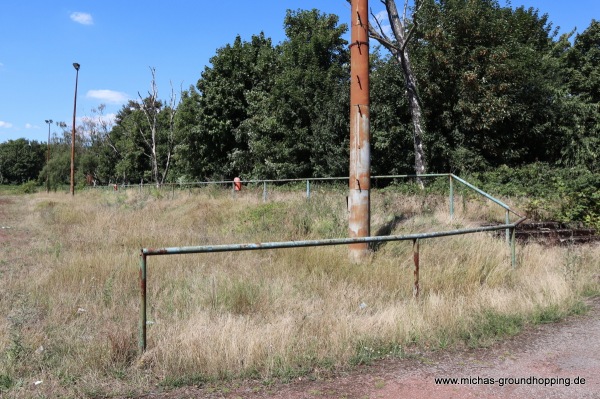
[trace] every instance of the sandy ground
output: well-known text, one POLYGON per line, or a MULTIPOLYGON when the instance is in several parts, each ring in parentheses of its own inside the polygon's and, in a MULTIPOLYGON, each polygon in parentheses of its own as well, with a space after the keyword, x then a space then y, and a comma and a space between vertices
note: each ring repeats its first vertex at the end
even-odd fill
POLYGON ((573 317, 559 323, 542 325, 528 330, 513 338, 484 349, 422 353, 408 359, 382 361, 333 378, 315 381, 298 380, 289 384, 266 387, 260 385, 244 384, 240 387, 215 389, 203 388, 182 388, 167 393, 159 392, 149 393, 141 397, 145 399, 156 398, 164 399, 185 398, 241 398, 258 399, 275 398, 308 399, 318 398, 353 399, 427 398, 432 399, 473 398, 484 399, 507 398, 521 399, 600 398, 600 298, 590 301, 591 309, 586 315, 573 317), (436 378, 457 378, 456 384, 436 382, 436 378))

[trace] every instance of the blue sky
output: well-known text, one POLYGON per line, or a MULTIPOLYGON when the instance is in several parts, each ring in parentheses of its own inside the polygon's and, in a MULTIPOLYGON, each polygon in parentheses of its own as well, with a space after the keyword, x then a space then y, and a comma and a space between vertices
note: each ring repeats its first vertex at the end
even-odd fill
MULTIPOLYGON (((80 1, 58 0, 3 0, 0 4, 0 142, 22 137, 43 142, 47 141, 48 127, 44 120, 64 121, 71 126, 76 73, 71 63, 78 62, 81 66, 78 83, 77 118, 91 117, 93 109, 105 103, 107 116, 116 113, 128 99, 138 99, 138 92, 145 96, 150 88, 151 76, 150 67, 155 68, 160 99, 169 99, 171 81, 176 92, 196 84, 202 71, 218 48, 232 42, 238 33, 244 40, 262 31, 276 43, 284 40, 283 19, 287 9, 317 9, 339 15, 342 23, 348 21, 350 10, 345 0, 223 0, 219 1, 191 0, 124 0, 80 1)), ((541 14, 548 13, 550 20, 564 32, 576 28, 579 33, 589 26, 592 19, 600 19, 600 0, 512 0, 513 7, 522 5, 539 9, 541 14)), ((377 12, 382 10, 379 0, 370 0, 370 6, 377 12)), ((53 124, 52 133, 60 130, 53 124)), ((396 0, 400 8, 404 1, 396 0)))

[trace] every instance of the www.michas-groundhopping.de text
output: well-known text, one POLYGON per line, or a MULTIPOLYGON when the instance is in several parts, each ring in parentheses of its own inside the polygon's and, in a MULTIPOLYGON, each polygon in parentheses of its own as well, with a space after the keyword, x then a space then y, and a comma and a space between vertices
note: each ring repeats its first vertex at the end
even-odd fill
POLYGON ((476 377, 462 377, 458 378, 448 377, 435 377, 435 385, 496 385, 501 387, 508 385, 537 385, 550 387, 553 386, 559 386, 584 385, 586 380, 582 377, 578 376, 572 378, 570 377, 538 377, 534 376, 524 377, 501 377, 499 378, 474 376, 476 377))

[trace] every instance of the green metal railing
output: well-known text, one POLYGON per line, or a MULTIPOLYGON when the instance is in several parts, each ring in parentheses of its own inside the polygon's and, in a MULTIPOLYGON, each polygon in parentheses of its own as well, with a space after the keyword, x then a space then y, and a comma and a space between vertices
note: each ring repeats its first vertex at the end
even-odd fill
MULTIPOLYGON (((458 182, 498 205, 506 211, 506 223, 501 225, 414 234, 349 238, 256 243, 194 246, 158 248, 143 248, 140 253, 139 276, 140 295, 139 346, 140 353, 145 351, 147 343, 147 264, 149 256, 244 251, 325 246, 344 245, 359 243, 372 243, 398 241, 412 241, 415 267, 413 296, 419 296, 419 241, 426 239, 501 230, 506 229, 507 240, 510 246, 512 268, 516 268, 515 230, 526 218, 511 210, 509 206, 453 174, 428 174, 419 177, 448 177, 450 186, 450 217, 454 218, 454 181, 458 182), (520 218, 511 224, 510 218, 511 213, 520 218)), ((285 181, 307 181, 307 198, 310 198, 310 180, 340 180, 349 178, 328 178, 326 179, 289 179, 285 181)), ((242 183, 263 183, 264 192, 267 182, 282 182, 273 180, 259 180, 255 181, 247 181, 242 183)), ((377 176, 377 178, 417 177, 413 175, 396 175, 394 176, 377 176)), ((234 182, 221 182, 230 184, 234 182)))

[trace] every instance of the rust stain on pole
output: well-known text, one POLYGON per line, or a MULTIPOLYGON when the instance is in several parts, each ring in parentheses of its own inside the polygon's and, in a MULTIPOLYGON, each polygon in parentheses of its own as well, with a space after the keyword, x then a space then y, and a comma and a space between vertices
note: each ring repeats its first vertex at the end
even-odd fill
POLYGON ((415 267, 414 272, 414 280, 413 297, 418 299, 419 293, 419 240, 414 238, 413 243, 413 258, 415 267))
MULTIPOLYGON (((368 25, 368 0, 352 0, 351 11, 351 99, 350 122, 350 168, 348 206, 349 214, 349 237, 370 237, 370 118, 369 83, 369 48, 368 25)), ((350 245, 350 258, 355 261, 359 261, 367 256, 369 252, 368 244, 364 243, 350 245)))

